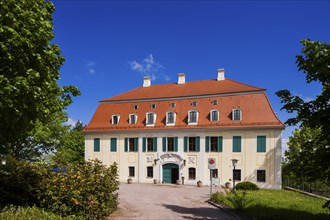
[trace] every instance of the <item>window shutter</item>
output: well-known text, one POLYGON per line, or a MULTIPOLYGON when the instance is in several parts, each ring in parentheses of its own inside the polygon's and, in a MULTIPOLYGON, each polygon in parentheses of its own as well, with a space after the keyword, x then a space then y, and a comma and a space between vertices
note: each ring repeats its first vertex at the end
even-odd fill
POLYGON ((143 146, 143 152, 146 152, 146 137, 143 137, 142 148, 143 146))
POLYGON ((241 136, 233 136, 233 152, 241 152, 241 136))
POLYGON ((129 151, 128 150, 128 138, 125 138, 125 152, 129 151))
POLYGON ((117 150, 117 138, 111 138, 110 141, 110 147, 111 145, 110 150, 112 152, 116 152, 117 150))
POLYGON ((195 140, 196 142, 196 152, 200 152, 200 138, 198 135, 195 140))
POLYGON ((218 152, 222 152, 223 144, 223 138, 224 137, 220 136, 218 138, 218 152))
POLYGON ((100 152, 100 138, 94 138, 94 152, 100 152))
POLYGON ((177 152, 178 152, 178 137, 174 137, 174 151, 177 152))
POLYGON ((166 137, 164 137, 163 136, 162 141, 163 152, 166 152, 166 137))
POLYGON ((188 150, 188 138, 186 135, 184 138, 184 152, 187 152, 188 150))
POLYGON ((210 143, 209 138, 210 140, 209 136, 206 136, 205 139, 205 152, 209 152, 210 150, 209 149, 210 143))
POLYGON ((157 152, 157 137, 154 137, 153 140, 153 151, 156 152, 157 152))
POLYGON ((138 152, 138 138, 135 138, 134 141, 134 151, 137 152, 138 152))
POLYGON ((257 152, 266 152, 266 136, 257 136, 257 152))

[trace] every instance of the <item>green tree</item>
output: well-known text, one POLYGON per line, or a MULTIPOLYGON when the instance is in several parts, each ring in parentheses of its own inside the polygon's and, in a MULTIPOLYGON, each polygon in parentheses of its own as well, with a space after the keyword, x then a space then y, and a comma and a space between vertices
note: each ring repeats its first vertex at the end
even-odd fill
POLYGON ((8 0, 4 1, 0 1, 0 111, 0 154, 6 155, 10 154, 19 159, 30 159, 35 156, 41 154, 50 150, 49 144, 40 143, 36 143, 38 138, 35 132, 39 135, 41 130, 47 130, 47 126, 52 125, 58 128, 62 112, 72 101, 72 97, 80 94, 79 90, 73 86, 66 86, 60 87, 57 81, 60 77, 59 69, 64 64, 64 58, 61 54, 59 46, 50 42, 54 37, 52 19, 52 14, 55 9, 54 5, 48 0, 8 0), (54 118, 57 124, 55 125, 54 118))
POLYGON ((326 43, 316 42, 318 41, 303 40, 302 43, 303 44, 302 55, 298 55, 296 62, 299 70, 304 72, 307 84, 314 82, 320 83, 323 91, 317 96, 315 100, 309 101, 305 101, 298 96, 294 96, 287 90, 278 91, 275 95, 279 96, 284 104, 283 109, 290 113, 296 113, 296 116, 287 120, 286 124, 290 126, 299 124, 302 130, 294 132, 294 137, 290 139, 289 150, 287 153, 287 161, 295 165, 291 170, 295 175, 308 177, 310 179, 322 179, 326 181, 330 181, 330 131, 329 127, 330 121, 330 46, 326 43))
POLYGON ((57 148, 56 149, 57 151, 54 159, 58 161, 69 163, 78 163, 84 161, 84 145, 85 147, 84 139, 84 135, 82 131, 85 127, 85 125, 80 121, 78 121, 73 128, 69 130, 63 135, 62 136, 57 148))

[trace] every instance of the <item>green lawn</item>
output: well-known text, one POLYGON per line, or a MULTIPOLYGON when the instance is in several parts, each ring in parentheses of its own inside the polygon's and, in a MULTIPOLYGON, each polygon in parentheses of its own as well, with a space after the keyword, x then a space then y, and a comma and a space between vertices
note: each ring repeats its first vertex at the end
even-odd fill
MULTIPOLYGON (((317 220, 330 219, 330 212, 322 207, 325 202, 325 200, 320 199, 295 192, 286 190, 263 190, 256 191, 247 191, 247 198, 251 198, 252 200, 243 211, 243 213, 250 217, 258 219, 288 219, 292 220, 297 219, 301 220, 301 219, 305 220, 313 219, 317 220)), ((223 202, 227 205, 232 206, 226 198, 223 202)))

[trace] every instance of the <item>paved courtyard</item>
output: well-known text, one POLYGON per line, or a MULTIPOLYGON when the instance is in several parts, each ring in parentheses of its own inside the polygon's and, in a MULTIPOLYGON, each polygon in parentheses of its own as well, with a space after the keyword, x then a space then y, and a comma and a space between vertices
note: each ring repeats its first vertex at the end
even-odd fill
POLYGON ((215 207, 205 202, 209 197, 209 187, 203 187, 174 185, 132 184, 121 183, 119 191, 119 210, 114 213, 109 219, 230 219, 239 219, 238 217, 215 207))

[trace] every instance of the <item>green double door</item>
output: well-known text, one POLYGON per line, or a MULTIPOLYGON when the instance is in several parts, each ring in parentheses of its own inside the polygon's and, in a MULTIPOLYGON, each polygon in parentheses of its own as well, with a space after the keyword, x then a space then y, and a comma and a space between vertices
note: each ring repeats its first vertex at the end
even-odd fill
POLYGON ((163 182, 166 183, 170 183, 175 184, 176 182, 179 178, 179 166, 175 164, 164 164, 163 167, 163 182))

